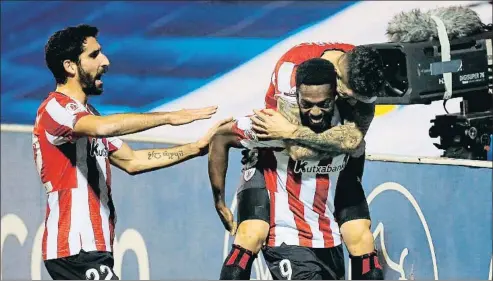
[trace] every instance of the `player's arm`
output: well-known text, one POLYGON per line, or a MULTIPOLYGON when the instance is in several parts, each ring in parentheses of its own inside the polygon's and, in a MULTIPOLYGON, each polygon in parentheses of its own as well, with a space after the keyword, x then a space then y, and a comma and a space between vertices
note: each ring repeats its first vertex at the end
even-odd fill
POLYGON ((168 148, 157 149, 135 150, 125 143, 123 143, 121 148, 111 154, 110 159, 111 163, 131 175, 135 175, 156 170, 162 168, 168 167, 182 162, 200 155, 203 147, 196 143, 192 143, 168 148))
MULTIPOLYGON (((351 154, 356 151, 363 139, 363 135, 354 123, 334 127, 321 133, 316 133, 307 127, 293 124, 289 118, 285 118, 283 114, 272 110, 266 110, 264 111, 255 111, 256 115, 252 120, 256 132, 259 139, 282 139, 297 143, 310 148, 336 154, 347 153, 351 154)), ((280 108, 280 112, 285 112, 285 111, 280 108)))
POLYGON ((225 190, 225 178, 228 166, 229 156, 229 151, 230 147, 241 148, 242 146, 239 141, 238 136, 233 129, 234 121, 221 126, 213 136, 209 145, 208 166, 209 178, 212 189, 214 202, 216 207, 225 205, 224 188, 225 190))
POLYGON ((349 124, 354 123, 358 130, 363 134, 363 138, 365 137, 374 118, 375 114, 375 103, 369 103, 357 102, 353 107, 348 117, 344 121, 345 124, 349 124))
POLYGON ((359 129, 353 124, 346 124, 344 125, 336 126, 328 130, 318 134, 312 131, 310 128, 302 126, 298 126, 286 139, 298 142, 299 143, 320 150, 336 154, 347 153, 351 154, 356 151, 363 139, 363 135, 359 129))
POLYGON ((336 155, 342 153, 348 153, 358 157, 365 152, 365 146, 364 137, 368 131, 375 114, 375 103, 367 103, 357 102, 350 110, 349 114, 345 114, 348 118, 344 118, 344 125, 336 126, 320 134, 316 134, 306 127, 298 127, 299 131, 294 133, 293 140, 308 147, 300 147, 296 153, 300 154, 304 157, 308 157, 312 154, 317 154, 325 156, 336 155), (310 152, 310 147, 314 148, 310 152))
POLYGON ((328 157, 336 155, 342 152, 351 153, 355 156, 359 156, 364 153, 365 149, 364 137, 368 131, 375 114, 375 103, 370 104, 359 102, 352 107, 350 116, 344 120, 344 125, 337 126, 326 131, 319 135, 314 134, 309 128, 303 127, 308 133, 309 137, 303 141, 297 141, 299 137, 303 137, 303 131, 298 131, 298 135, 296 139, 288 142, 287 149, 293 159, 314 160, 328 157), (342 135, 346 134, 357 140, 353 143, 348 142, 346 145, 342 138, 340 143, 334 141, 338 136, 338 134, 342 135), (359 131, 362 135, 362 139, 356 147, 355 146, 359 139, 359 131), (324 146, 324 140, 328 140, 324 146), (321 149, 317 145, 323 145, 321 149))
POLYGON ((185 109, 177 111, 169 112, 139 113, 131 113, 115 114, 106 116, 86 115, 78 119, 73 128, 73 135, 78 136, 109 137, 118 136, 139 132, 163 125, 180 125, 185 124, 202 119, 209 119, 217 110, 216 106, 197 109, 185 109))
POLYGON ((316 161, 327 158, 335 156, 337 154, 321 150, 302 145, 293 141, 286 140, 286 149, 291 158, 296 161, 298 160, 311 161, 316 161))
POLYGON ((209 178, 212 190, 214 205, 217 212, 226 230, 230 231, 233 236, 237 228, 236 227, 231 210, 226 206, 225 199, 225 179, 228 166, 229 156, 229 149, 232 147, 240 148, 239 139, 233 130, 234 122, 231 122, 220 127, 213 136, 209 145, 208 166, 208 170, 209 178))
POLYGON ((231 120, 231 118, 220 121, 210 128, 206 134, 201 139, 196 142, 168 148, 155 149, 133 150, 127 144, 123 143, 119 149, 110 154, 110 160, 112 164, 132 175, 140 174, 175 165, 198 156, 201 156, 206 154, 208 150, 209 142, 218 128, 231 120))
POLYGON ((258 141, 256 136, 251 127, 251 120, 247 117, 243 117, 220 127, 213 136, 209 145, 208 167, 209 175, 215 207, 226 229, 234 234, 235 228, 233 220, 233 215, 225 203, 225 180, 229 159, 229 150, 231 147, 240 148, 248 148, 250 149, 258 147, 285 148, 285 145, 280 141, 258 141))

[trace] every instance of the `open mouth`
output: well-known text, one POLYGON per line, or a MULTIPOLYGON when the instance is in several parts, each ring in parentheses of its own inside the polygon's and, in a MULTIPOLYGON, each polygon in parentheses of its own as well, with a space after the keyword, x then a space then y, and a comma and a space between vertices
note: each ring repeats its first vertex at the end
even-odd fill
POLYGON ((101 78, 103 74, 99 74, 95 76, 95 86, 97 87, 101 87, 103 84, 103 82, 101 78))

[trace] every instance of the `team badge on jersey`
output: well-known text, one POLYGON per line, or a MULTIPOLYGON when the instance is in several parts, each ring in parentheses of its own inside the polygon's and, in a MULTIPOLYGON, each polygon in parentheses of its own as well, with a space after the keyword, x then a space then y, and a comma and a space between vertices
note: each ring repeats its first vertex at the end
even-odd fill
POLYGON ((255 167, 251 167, 253 168, 246 169, 244 172, 243 177, 244 175, 244 180, 247 181, 248 181, 254 176, 256 169, 255 167))
POLYGON ((76 103, 70 102, 65 107, 65 108, 69 113, 74 114, 79 113, 77 112, 82 112, 84 110, 80 105, 79 107, 76 103))

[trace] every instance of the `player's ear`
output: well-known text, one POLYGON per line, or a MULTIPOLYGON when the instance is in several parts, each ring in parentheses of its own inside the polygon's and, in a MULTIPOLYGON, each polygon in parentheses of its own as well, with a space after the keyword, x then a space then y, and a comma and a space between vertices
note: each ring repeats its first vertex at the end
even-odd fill
POLYGON ((70 60, 64 60, 63 63, 64 70, 72 76, 75 76, 77 69, 75 63, 70 60))

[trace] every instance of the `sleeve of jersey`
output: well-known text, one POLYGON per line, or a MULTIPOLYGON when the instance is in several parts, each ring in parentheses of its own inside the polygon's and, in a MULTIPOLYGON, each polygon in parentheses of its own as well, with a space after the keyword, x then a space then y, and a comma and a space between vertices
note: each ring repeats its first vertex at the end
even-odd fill
POLYGON ((275 74, 275 70, 272 74, 270 84, 265 96, 265 104, 266 108, 276 110, 277 108, 277 102, 275 98, 275 78, 276 80, 275 74))
POLYGON ((54 145, 60 145, 74 140, 73 130, 76 123, 82 117, 91 114, 79 105, 73 102, 69 102, 65 103, 57 101, 57 99, 53 98, 47 104, 44 112, 39 120, 45 129, 47 140, 54 145))
POLYGON ((109 137, 108 139, 107 137, 108 145, 108 149, 110 153, 116 151, 121 148, 122 144, 123 146, 123 142, 120 138, 116 137, 109 137))
POLYGON ((249 117, 241 117, 237 118, 233 126, 233 130, 237 137, 240 144, 244 147, 249 149, 258 148, 284 148, 285 146, 283 142, 278 140, 262 141, 258 140, 257 136, 252 127, 252 123, 249 117))

